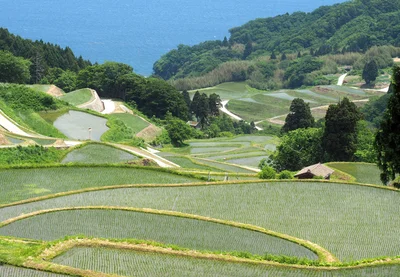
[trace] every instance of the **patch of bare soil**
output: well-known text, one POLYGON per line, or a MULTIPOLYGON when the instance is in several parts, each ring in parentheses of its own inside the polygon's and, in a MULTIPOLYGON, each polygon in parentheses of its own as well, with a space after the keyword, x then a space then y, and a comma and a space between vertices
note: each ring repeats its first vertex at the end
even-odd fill
POLYGON ((392 60, 396 63, 400 63, 400 58, 398 57, 397 57, 392 60))
POLYGON ((59 139, 58 139, 51 145, 57 148, 69 148, 69 146, 63 141, 65 140, 59 139))
POLYGON ((152 141, 159 135, 162 133, 162 130, 154 125, 152 124, 150 124, 150 125, 135 135, 138 137, 143 138, 146 142, 152 141))
POLYGON ((118 101, 114 101, 115 105, 115 111, 114 109, 113 113, 128 113, 133 114, 133 112, 129 109, 121 107, 123 106, 123 102, 118 101))
POLYGON ((54 97, 60 97, 64 95, 63 91, 61 89, 54 85, 51 85, 50 89, 46 92, 48 94, 54 97))
POLYGON ((6 137, 2 134, 0 134, 0 145, 8 145, 13 144, 9 141, 8 141, 6 137))

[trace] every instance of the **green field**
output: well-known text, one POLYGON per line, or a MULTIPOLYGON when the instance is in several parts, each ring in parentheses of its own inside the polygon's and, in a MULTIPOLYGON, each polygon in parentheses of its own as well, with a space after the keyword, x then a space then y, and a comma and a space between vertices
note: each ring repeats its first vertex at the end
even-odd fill
POLYGON ((397 276, 400 269, 400 265, 389 265, 358 269, 320 270, 301 269, 248 264, 227 262, 161 254, 140 252, 125 250, 79 247, 71 250, 55 258, 53 262, 74 267, 114 274, 136 277, 161 276, 229 276, 233 277, 252 276, 264 276, 285 277, 289 276, 302 277, 352 277, 356 276, 373 277, 380 277, 397 276))
POLYGON ((212 160, 204 159, 193 158, 193 160, 199 163, 201 163, 211 167, 214 167, 222 171, 228 172, 239 173, 256 173, 252 170, 249 170, 245 168, 231 164, 213 161, 212 160))
POLYGON ((65 94, 65 95, 59 98, 64 101, 65 101, 74 106, 77 106, 85 103, 90 101, 93 97, 90 89, 81 89, 79 90, 73 91, 65 94))
POLYGON ((276 146, 279 142, 279 138, 270 136, 244 135, 231 138, 218 138, 207 140, 193 140, 188 142, 190 153, 193 158, 205 158, 209 160, 196 160, 209 166, 216 167, 223 171, 237 172, 241 172, 245 173, 250 172, 233 166, 212 162, 216 161, 256 168, 262 158, 268 158, 269 152, 275 150, 276 146))
POLYGON ((73 195, 32 203, 0 209, 0 220, 4 220, 21 214, 44 209, 92 205, 95 206, 108 205, 112 206, 143 207, 165 210, 171 210, 252 224, 314 242, 326 248, 343 261, 348 261, 385 256, 396 256, 400 251, 400 243, 392 237, 400 228, 400 222, 396 219, 400 211, 400 206, 387 203, 398 203, 400 195, 396 192, 382 189, 354 185, 314 182, 273 182, 269 181, 258 184, 242 184, 222 186, 183 187, 167 188, 156 187, 152 188, 142 188, 120 189, 84 193, 77 197, 73 195))
POLYGON ((245 82, 226 82, 228 83, 223 83, 213 87, 203 89, 195 90, 189 92, 192 98, 196 91, 199 91, 200 93, 204 93, 208 95, 215 93, 219 95, 222 100, 226 100, 245 97, 253 95, 252 89, 247 86, 245 82))
POLYGON ((112 114, 108 116, 113 119, 118 119, 122 121, 128 128, 131 128, 133 133, 137 133, 141 131, 145 128, 149 126, 149 123, 145 121, 139 117, 128 113, 119 113, 115 114, 112 114))
MULTIPOLYGON (((271 91, 272 92, 260 91, 250 96, 240 98, 236 97, 229 101, 227 108, 232 112, 238 115, 248 121, 257 121, 281 115, 287 114, 291 103, 294 98, 302 98, 304 101, 309 103, 311 108, 336 103, 339 98, 347 97, 351 100, 357 100, 369 98, 373 95, 362 90, 348 87, 331 85, 329 86, 318 86, 307 89, 271 91)), ((318 113, 316 116, 319 117, 318 113)))
POLYGON ((156 154, 182 167, 183 168, 195 169, 203 171, 222 171, 216 168, 204 165, 198 164, 192 161, 189 157, 181 156, 169 153, 165 153, 161 152, 156 154))
POLYGON ((43 92, 47 93, 46 92, 51 88, 51 85, 46 85, 36 84, 34 85, 28 85, 28 87, 29 87, 36 90, 43 92))
POLYGON ((371 184, 382 185, 380 178, 380 171, 376 164, 358 163, 342 163, 328 163, 327 165, 333 169, 337 169, 355 177, 356 181, 362 183, 371 184))
POLYGON ((0 183, 1 185, 0 204, 10 203, 21 200, 60 192, 76 190, 93 187, 128 184, 151 184, 174 183, 181 183, 199 181, 196 179, 156 170, 137 168, 99 167, 57 167, 53 168, 21 169, 9 169, 0 171, 0 183))
POLYGON ((270 254, 292 256, 317 260, 318 256, 310 250, 295 243, 275 237, 244 229, 216 223, 180 217, 114 210, 77 210, 73 211, 62 211, 39 215, 12 223, 0 228, 0 235, 48 241, 56 240, 66 236, 83 235, 91 237, 111 239, 122 239, 127 238, 160 242, 164 244, 171 244, 190 249, 230 252, 247 252, 259 255, 270 254), (101 226, 101 228, 93 228, 93 226, 101 226))
POLYGON ((138 157, 127 152, 110 146, 98 144, 90 144, 83 147, 74 150, 68 153, 62 161, 62 163, 68 163, 72 162, 83 163, 103 164, 112 163, 118 163, 130 161, 138 159, 138 157))

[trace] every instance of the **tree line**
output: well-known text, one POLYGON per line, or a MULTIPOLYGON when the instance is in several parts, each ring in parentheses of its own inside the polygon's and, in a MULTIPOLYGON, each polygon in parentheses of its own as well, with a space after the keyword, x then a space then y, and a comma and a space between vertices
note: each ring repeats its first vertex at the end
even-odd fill
POLYGON ((400 0, 391 1, 387 0, 356 0, 330 6, 323 6, 310 13, 297 12, 290 15, 286 14, 274 17, 257 19, 249 22, 242 26, 230 29, 230 37, 223 40, 207 41, 194 46, 181 45, 162 56, 153 66, 154 74, 166 80, 175 80, 183 78, 194 78, 205 75, 227 61, 252 60, 262 57, 269 56, 274 57, 285 56, 289 54, 306 53, 317 57, 329 54, 356 52, 364 53, 373 46, 389 45, 400 46, 400 39, 398 35, 398 29, 400 25, 400 0))
POLYGON ((47 75, 49 69, 54 68, 59 68, 65 71, 69 70, 70 71, 77 72, 87 66, 91 65, 91 62, 82 58, 82 56, 76 57, 70 47, 63 48, 58 45, 44 42, 41 40, 32 41, 10 33, 6 28, 0 28, 0 50, 9 52, 14 56, 21 57, 30 61, 29 70, 30 75, 28 83, 39 83, 43 77, 47 75))

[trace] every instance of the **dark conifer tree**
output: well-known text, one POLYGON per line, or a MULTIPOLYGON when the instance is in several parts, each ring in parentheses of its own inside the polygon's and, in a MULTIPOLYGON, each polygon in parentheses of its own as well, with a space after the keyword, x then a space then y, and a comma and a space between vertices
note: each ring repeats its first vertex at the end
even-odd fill
POLYGON ((363 69, 362 76, 366 83, 367 84, 373 83, 375 81, 379 74, 377 63, 373 60, 370 60, 372 61, 366 63, 363 69))
POLYGON ((196 118, 199 113, 199 104, 201 96, 202 95, 198 92, 200 91, 196 91, 193 98, 191 103, 190 112, 196 116, 196 118))
POLYGON ((326 114, 325 121, 325 127, 322 144, 326 157, 326 161, 354 161, 354 154, 357 148, 357 123, 361 118, 361 114, 355 104, 349 101, 346 97, 336 105, 330 105, 326 114))
POLYGON ((297 98, 292 101, 290 108, 290 111, 285 120, 285 123, 281 130, 284 133, 301 128, 306 128, 313 127, 314 125, 314 119, 311 113, 310 109, 309 104, 304 102, 304 100, 300 98, 297 98))
POLYGON ((187 90, 184 90, 182 93, 182 95, 187 105, 189 111, 191 108, 191 104, 192 102, 189 94, 187 90))
POLYGON ((387 109, 384 115, 384 118, 376 135, 375 142, 375 149, 377 150, 378 158, 378 165, 381 170, 381 179, 384 184, 395 178, 396 174, 400 174, 400 97, 400 66, 395 66, 393 70, 393 77, 392 90, 387 109))
POLYGON ((250 41, 246 44, 243 54, 243 59, 245 59, 252 53, 253 49, 252 42, 250 41))

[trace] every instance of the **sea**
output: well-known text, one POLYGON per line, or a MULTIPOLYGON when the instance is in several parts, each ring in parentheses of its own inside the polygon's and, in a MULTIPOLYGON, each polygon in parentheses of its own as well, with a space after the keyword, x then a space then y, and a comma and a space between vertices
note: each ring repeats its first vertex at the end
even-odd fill
POLYGON ((249 1, 237 0, 0 0, 0 27, 6 28, 13 33, 34 40, 41 40, 57 44, 63 47, 69 46, 75 54, 93 62, 116 61, 131 65, 136 73, 146 76, 151 75, 153 65, 162 55, 175 48, 180 44, 193 45, 206 40, 222 40, 226 35, 229 39, 229 29, 243 24, 254 19, 274 16, 297 11, 309 12, 321 6, 344 2, 343 0, 253 0, 249 1))

